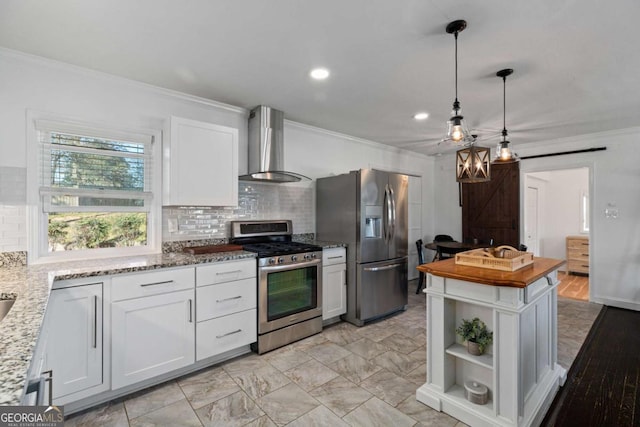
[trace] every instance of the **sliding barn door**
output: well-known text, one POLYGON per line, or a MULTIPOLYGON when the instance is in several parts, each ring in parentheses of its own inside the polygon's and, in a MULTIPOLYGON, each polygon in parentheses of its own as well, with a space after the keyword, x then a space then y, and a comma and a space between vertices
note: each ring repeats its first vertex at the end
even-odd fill
POLYGON ((519 200, 519 162, 505 164, 491 164, 491 181, 484 183, 462 184, 462 223, 463 237, 467 242, 478 238, 481 242, 493 239, 496 245, 506 244, 517 248, 519 244, 520 214, 519 200))

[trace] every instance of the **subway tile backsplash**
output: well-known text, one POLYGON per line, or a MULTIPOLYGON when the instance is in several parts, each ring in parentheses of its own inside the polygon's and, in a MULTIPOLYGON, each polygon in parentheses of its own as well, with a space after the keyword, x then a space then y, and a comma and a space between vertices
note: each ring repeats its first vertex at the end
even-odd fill
POLYGON ((239 190, 238 207, 163 207, 163 242, 190 240, 225 239, 229 237, 228 221, 237 220, 270 219, 292 219, 294 234, 314 233, 315 227, 313 197, 313 189, 311 185, 305 186, 297 186, 252 182, 239 182, 239 190))
POLYGON ((26 168, 0 166, 0 252, 8 252, 25 251, 27 247, 26 234, 26 168))

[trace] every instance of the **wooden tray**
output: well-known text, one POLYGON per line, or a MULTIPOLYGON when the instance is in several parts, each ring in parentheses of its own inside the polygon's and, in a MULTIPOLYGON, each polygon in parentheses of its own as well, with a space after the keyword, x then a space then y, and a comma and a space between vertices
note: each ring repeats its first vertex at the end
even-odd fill
POLYGON ((488 249, 477 249, 469 251, 457 253, 455 256, 455 264, 512 272, 529 265, 533 263, 533 253, 519 251, 513 247, 504 245, 494 248, 496 252, 504 249, 503 253, 503 257, 496 257, 490 253, 488 249))
POLYGON ((228 244, 221 245, 211 245, 188 247, 184 247, 183 252, 189 253, 193 255, 213 253, 221 252, 236 251, 242 250, 244 248, 240 245, 228 244))

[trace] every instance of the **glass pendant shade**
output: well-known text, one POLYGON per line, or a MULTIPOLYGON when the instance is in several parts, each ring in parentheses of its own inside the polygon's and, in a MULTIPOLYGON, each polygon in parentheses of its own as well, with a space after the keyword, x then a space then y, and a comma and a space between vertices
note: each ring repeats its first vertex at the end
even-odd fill
POLYGON ((473 139, 461 113, 461 109, 459 108, 452 111, 452 115, 450 119, 447 123, 447 138, 456 143, 468 141, 472 141, 473 139))
POLYGON ((457 151, 456 156, 456 181, 464 183, 472 183, 485 182, 490 180, 490 171, 491 159, 490 149, 488 148, 472 145, 464 149, 457 151))
POLYGON ((496 152, 496 156, 493 161, 495 163, 504 163, 517 162, 519 159, 515 153, 510 149, 509 145, 509 141, 503 138, 504 139, 500 142, 498 144, 496 152))

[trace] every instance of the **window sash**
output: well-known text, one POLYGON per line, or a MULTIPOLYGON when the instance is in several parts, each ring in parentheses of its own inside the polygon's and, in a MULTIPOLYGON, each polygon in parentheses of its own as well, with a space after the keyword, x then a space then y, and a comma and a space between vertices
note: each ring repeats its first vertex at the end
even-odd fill
MULTIPOLYGON (((149 212, 151 208, 152 193, 153 159, 153 136, 92 128, 70 124, 58 123, 47 121, 36 121, 36 128, 39 133, 40 151, 41 156, 40 165, 40 191, 43 212, 93 212, 97 211, 108 212, 149 212), (126 158, 135 161, 142 161, 143 172, 142 181, 143 188, 139 190, 128 188, 120 190, 116 187, 110 187, 100 188, 100 184, 96 184, 96 188, 81 188, 69 186, 54 186, 52 180, 53 171, 52 160, 52 152, 75 153, 82 155, 101 157, 93 159, 99 163, 107 161, 111 158, 126 158), (52 142, 52 134, 68 135, 72 137, 84 137, 107 141, 115 143, 143 145, 143 153, 134 151, 103 149, 71 144, 61 144, 52 142), (53 203, 52 197, 61 195, 75 197, 85 197, 84 203, 92 201, 89 199, 100 199, 103 203, 99 203, 80 206, 66 206, 53 203), (142 201, 142 206, 112 204, 104 203, 110 199, 142 201)), ((107 174, 96 173, 94 178, 98 181, 108 179, 107 174)), ((85 165, 89 173, 91 168, 85 165)), ((125 173, 132 173, 128 169, 125 173)))
POLYGON ((71 188, 58 187, 40 187, 40 194, 43 199, 42 211, 46 213, 55 212, 150 212, 150 203, 153 198, 153 193, 149 192, 110 190, 71 188), (52 203, 52 196, 61 196, 80 197, 102 199, 118 199, 143 200, 143 206, 125 205, 98 205, 66 206, 56 205, 52 203))

